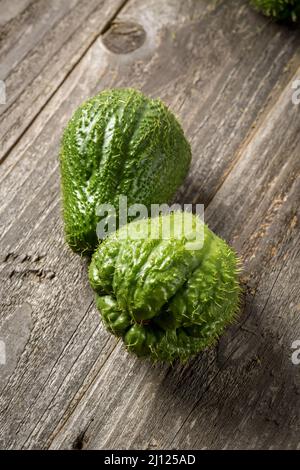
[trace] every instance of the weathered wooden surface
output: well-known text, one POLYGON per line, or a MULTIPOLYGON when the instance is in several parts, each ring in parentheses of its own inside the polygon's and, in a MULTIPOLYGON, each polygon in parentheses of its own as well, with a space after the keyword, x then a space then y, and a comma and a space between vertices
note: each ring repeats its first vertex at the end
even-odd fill
POLYGON ((10 2, 10 7, 0 21, 0 76, 7 84, 7 105, 1 105, 0 267, 1 299, 0 339, 6 342, 6 365, 0 365, 0 448, 296 448, 300 446, 300 366, 292 365, 292 342, 300 338, 299 231, 300 107, 292 103, 292 83, 300 74, 300 31, 271 23, 248 8, 246 1, 170 0, 152 0, 146 3, 140 0, 89 2, 82 0, 44 2, 10 2), (131 85, 165 100, 180 118, 193 147, 193 164, 186 182, 177 195, 177 201, 206 203, 206 219, 211 228, 235 246, 244 261, 243 283, 245 290, 239 322, 228 330, 215 349, 203 353, 184 366, 154 366, 128 355, 120 343, 106 332, 100 323, 86 275, 87 262, 71 252, 64 243, 60 213, 59 178, 57 153, 61 131, 75 107, 87 97, 105 87, 131 85))

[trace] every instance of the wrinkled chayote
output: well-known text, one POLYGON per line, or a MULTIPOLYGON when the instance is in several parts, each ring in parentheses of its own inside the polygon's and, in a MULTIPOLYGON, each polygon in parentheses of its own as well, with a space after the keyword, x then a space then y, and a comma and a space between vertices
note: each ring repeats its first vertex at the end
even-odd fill
POLYGON ((97 209, 104 204, 111 204, 118 211, 119 195, 127 197, 128 205, 143 204, 149 209, 152 204, 168 203, 186 176, 191 158, 191 150, 180 125, 175 117, 161 101, 148 98, 135 89, 113 89, 104 91, 87 101, 77 109, 64 131, 61 147, 60 157, 63 210, 66 240, 73 250, 80 253, 89 254, 93 252, 98 243, 96 230, 100 217, 97 209))
POLYGON ((234 319, 239 304, 238 261, 236 254, 224 241, 213 233, 198 217, 186 212, 175 212, 167 215, 161 215, 155 218, 139 220, 122 227, 103 242, 93 255, 89 270, 89 278, 91 285, 96 292, 96 302, 106 326, 114 335, 122 337, 127 349, 141 356, 148 356, 155 360, 171 362, 178 357, 182 362, 213 343, 223 331, 224 327, 234 319), (164 228, 169 226, 167 237, 164 228))

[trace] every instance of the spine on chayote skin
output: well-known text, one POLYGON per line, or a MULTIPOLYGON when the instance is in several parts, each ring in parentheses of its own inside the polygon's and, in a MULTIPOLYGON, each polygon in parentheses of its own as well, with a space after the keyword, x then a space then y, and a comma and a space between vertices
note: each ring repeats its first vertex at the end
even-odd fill
POLYGON ((96 292, 96 302, 106 326, 114 335, 122 337, 128 350, 140 356, 148 356, 155 360, 171 362, 177 358, 183 361, 210 345, 217 339, 227 325, 233 321, 238 310, 240 289, 238 279, 238 258, 233 250, 194 215, 182 211, 155 218, 132 222, 107 238, 98 248, 94 254, 89 269, 89 277, 91 285, 96 292), (171 235, 163 238, 162 225, 170 223, 171 235), (188 232, 177 229, 186 226, 193 227, 188 232), (155 238, 150 235, 153 231, 160 236, 155 238), (135 233, 139 233, 139 238, 135 238, 135 233))
POLYGON ((119 195, 127 197, 128 206, 139 202, 150 209, 151 204, 168 203, 185 177, 191 160, 191 151, 182 129, 175 117, 159 99, 154 100, 133 89, 114 89, 104 91, 87 101, 77 109, 63 133, 60 156, 63 206, 66 240, 73 250, 82 253, 91 253, 98 243, 96 231, 97 224, 100 219, 97 209, 101 204, 111 204, 118 210, 119 195))

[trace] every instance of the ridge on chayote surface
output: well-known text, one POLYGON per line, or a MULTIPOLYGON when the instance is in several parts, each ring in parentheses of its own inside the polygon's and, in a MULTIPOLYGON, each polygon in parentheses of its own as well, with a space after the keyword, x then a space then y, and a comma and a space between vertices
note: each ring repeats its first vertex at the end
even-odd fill
POLYGON ((96 292, 96 303, 107 329, 115 335, 122 337, 127 349, 141 356, 148 356, 155 360, 171 362, 176 358, 185 361, 191 356, 212 344, 236 315, 239 303, 238 260, 235 253, 226 242, 214 234, 198 217, 186 212, 175 212, 171 214, 131 222, 108 237, 98 248, 93 255, 89 270, 89 278, 91 285, 96 292), (165 226, 170 226, 170 236, 163 235, 165 226), (203 244, 198 238, 203 233, 203 244))
POLYGON ((300 16, 300 0, 251 0, 251 4, 259 11, 263 13, 268 16, 273 17, 278 20, 290 20, 295 21, 299 20, 300 16))
POLYGON ((67 242, 74 251, 82 253, 92 253, 97 244, 96 226, 99 220, 96 211, 100 204, 112 204, 117 210, 120 195, 127 196, 128 205, 138 203, 146 205, 149 210, 151 204, 168 203, 182 182, 188 170, 191 158, 191 151, 182 129, 175 117, 161 101, 150 99, 134 89, 114 89, 104 91, 87 101, 77 109, 63 133, 60 155, 64 223, 67 242))

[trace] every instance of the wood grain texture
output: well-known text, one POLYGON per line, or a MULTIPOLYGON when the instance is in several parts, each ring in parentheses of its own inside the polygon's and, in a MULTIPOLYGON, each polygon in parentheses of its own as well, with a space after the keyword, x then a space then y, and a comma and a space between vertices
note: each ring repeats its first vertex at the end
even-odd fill
MULTIPOLYGON (((300 108, 291 103, 292 81, 300 76, 299 31, 274 24, 248 9, 247 2, 192 0, 186 2, 151 0, 145 5, 142 0, 130 0, 117 14, 111 29, 104 29, 106 47, 115 44, 119 21, 127 35, 117 54, 107 50, 93 24, 86 29, 93 32, 83 48, 71 41, 78 54, 75 62, 62 52, 55 71, 59 75, 63 60, 67 67, 43 102, 22 110, 28 115, 27 129, 14 132, 12 120, 6 126, 12 137, 11 150, 1 165, 0 207, 0 259, 1 303, 0 336, 6 343, 7 365, 1 366, 0 429, 0 447, 8 448, 297 448, 299 444, 300 368, 291 363, 291 343, 300 337, 299 306, 299 185, 300 108), (243 283, 245 289, 239 322, 228 330, 215 349, 202 353, 185 366, 155 366, 127 354, 121 344, 104 330, 93 302, 93 295, 87 281, 87 262, 70 252, 63 240, 59 195, 58 150, 61 131, 75 108, 88 96, 109 86, 133 86, 165 100, 180 118, 192 145, 193 161, 189 176, 177 196, 177 201, 205 203, 207 220, 211 228, 235 246, 244 262, 243 283), (137 24, 147 33, 139 49, 132 50, 136 37, 137 24)), ((18 98, 20 114, 22 109, 23 90, 18 98)), ((34 92, 42 96, 43 85, 34 92)), ((20 67, 27 60, 20 57, 20 67)), ((108 16, 114 16, 113 7, 108 16)))
POLYGON ((29 4, 30 4, 31 0, 20 0, 16 2, 12 2, 9 0, 0 0, 0 11, 1 9, 0 25, 4 25, 5 24, 12 19, 25 10, 29 4))
POLYGON ((125 0, 72 0, 68 1, 56 0, 39 0, 30 3, 27 8, 4 25, 0 30, 0 79, 4 80, 6 85, 7 102, 5 106, 0 107, 1 124, 0 133, 1 144, 0 149, 0 162, 5 159, 12 147, 16 143, 86 51, 107 26, 125 0))

